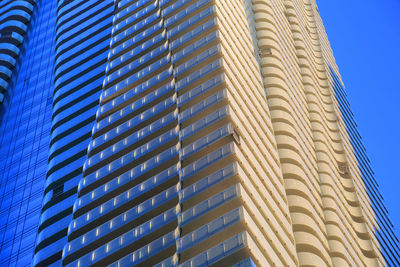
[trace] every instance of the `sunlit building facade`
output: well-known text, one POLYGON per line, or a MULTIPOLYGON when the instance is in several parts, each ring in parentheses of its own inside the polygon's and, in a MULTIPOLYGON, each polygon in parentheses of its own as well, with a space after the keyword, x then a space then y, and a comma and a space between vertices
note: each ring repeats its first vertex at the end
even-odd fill
POLYGON ((39 266, 359 266, 399 266, 399 247, 351 113, 344 89, 315 1, 283 0, 91 0, 57 1, 43 0, 32 3, 31 22, 26 19, 27 31, 21 53, 6 82, 10 93, 5 94, 2 108, 1 133, 1 229, 5 229, 0 249, 0 263, 39 266), (43 123, 31 126, 40 138, 21 143, 8 129, 15 131, 26 126, 13 119, 25 116, 25 111, 32 115, 26 124, 38 116, 43 123), (36 115, 34 105, 22 109, 17 106, 33 100, 28 88, 46 93, 38 102, 45 109, 36 115), (18 157, 17 144, 23 151, 31 146, 36 148, 25 157, 39 163, 23 172, 23 163, 18 157), (34 209, 25 209, 16 214, 12 205, 34 205, 34 209), (35 41, 44 33, 48 34, 45 46, 35 41), (36 75, 38 79, 34 87, 24 84, 36 75), (8 171, 16 164, 15 175, 8 171), (39 62, 31 59, 43 54, 39 62), (41 141, 44 145, 43 151, 37 148, 41 141), (44 69, 47 76, 40 78, 44 69))

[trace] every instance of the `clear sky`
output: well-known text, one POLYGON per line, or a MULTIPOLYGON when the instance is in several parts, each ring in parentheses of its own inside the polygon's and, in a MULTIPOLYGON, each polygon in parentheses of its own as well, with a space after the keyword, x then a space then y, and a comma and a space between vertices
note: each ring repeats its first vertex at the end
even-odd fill
POLYGON ((317 0, 320 12, 346 89, 351 106, 373 168, 392 221, 395 225, 397 235, 400 239, 400 85, 400 0, 317 0))

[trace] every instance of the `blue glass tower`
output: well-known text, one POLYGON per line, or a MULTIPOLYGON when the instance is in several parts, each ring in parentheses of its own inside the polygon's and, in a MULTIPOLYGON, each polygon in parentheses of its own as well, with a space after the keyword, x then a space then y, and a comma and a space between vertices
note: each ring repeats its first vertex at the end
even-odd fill
POLYGON ((57 1, 16 1, 12 0, 0 2, 0 21, 1 27, 0 48, 0 72, 4 72, 6 66, 13 74, 7 79, 1 76, 7 83, 0 79, 3 85, 8 84, 6 89, 2 86, 1 93, 4 97, 2 101, 0 115, 0 205, 0 266, 30 266, 32 261, 36 238, 46 176, 50 139, 55 52, 55 34, 57 1), (9 63, 15 62, 15 70, 9 63), (18 45, 24 39, 23 46, 18 45))
POLYGON ((112 19, 114 4, 112 0, 99 1, 76 0, 78 1, 58 1, 57 22, 55 36, 55 60, 52 122, 50 136, 50 149, 48 155, 47 177, 44 191, 43 202, 33 264, 34 266, 53 265, 61 265, 62 250, 67 242, 67 228, 72 218, 73 204, 77 197, 77 187, 82 175, 82 168, 87 155, 87 151, 106 68, 106 64, 111 34, 112 19))

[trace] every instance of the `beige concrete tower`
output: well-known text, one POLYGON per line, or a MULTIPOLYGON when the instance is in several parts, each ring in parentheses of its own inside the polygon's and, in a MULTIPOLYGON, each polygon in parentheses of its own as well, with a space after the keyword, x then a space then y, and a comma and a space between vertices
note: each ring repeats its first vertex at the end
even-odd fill
POLYGON ((68 230, 68 243, 63 250, 63 264, 69 266, 131 266, 136 265, 181 266, 227 265, 256 266, 384 266, 385 261, 375 232, 379 227, 353 145, 353 141, 337 95, 337 87, 341 82, 314 0, 146 0, 134 1, 116 0, 112 35, 105 79, 81 181, 73 211, 73 219, 68 230))

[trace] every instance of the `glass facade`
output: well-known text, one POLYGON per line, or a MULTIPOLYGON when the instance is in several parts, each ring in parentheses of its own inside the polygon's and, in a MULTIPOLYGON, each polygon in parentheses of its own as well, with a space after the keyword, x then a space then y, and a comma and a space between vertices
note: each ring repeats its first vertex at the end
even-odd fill
POLYGON ((16 65, 18 56, 20 53, 20 46, 23 41, 23 37, 25 34, 31 17, 31 13, 33 9, 33 2, 30 0, 22 0, 18 1, 7 0, 0 2, 0 70, 0 104, 4 101, 7 94, 10 78, 11 78, 13 69, 16 65))
POLYGON ((399 265, 399 248, 353 119, 331 52, 316 10, 315 1, 239 0, 23 0, 0 1, 0 266, 207 266, 292 266, 307 265, 330 266, 366 266, 399 265))
MULTIPOLYGON (((31 266, 43 195, 43 191, 46 179, 47 162, 49 149, 51 122, 55 51, 55 36, 56 14, 57 5, 56 1, 38 1, 33 9, 31 22, 28 28, 24 44, 19 48, 21 51, 14 70, 14 77, 10 80, 1 111, 0 134, 0 201, 1 205, 0 216, 0 266, 31 266)), ((0 6, 7 2, 12 4, 20 1, 1 1, 0 6)))
POLYGON ((332 68, 330 68, 334 88, 344 122, 345 122, 358 163, 360 170, 362 176, 375 213, 378 226, 375 230, 379 242, 381 247, 381 251, 389 267, 390 266, 400 266, 400 252, 399 241, 393 230, 393 225, 390 221, 388 214, 383 202, 383 198, 379 191, 378 184, 375 178, 364 146, 361 141, 361 137, 358 131, 347 97, 344 87, 338 76, 332 68))
POLYGON ((73 204, 77 197, 77 187, 82 175, 82 168, 87 155, 87 149, 89 142, 104 78, 111 34, 112 19, 114 4, 112 0, 98 1, 76 0, 78 1, 58 1, 57 23, 55 35, 56 41, 53 104, 52 123, 50 137, 50 150, 48 154, 47 178, 44 191, 43 202, 33 264, 34 266, 53 265, 57 266, 61 265, 62 250, 67 242, 67 231, 68 225, 72 219, 73 204))

